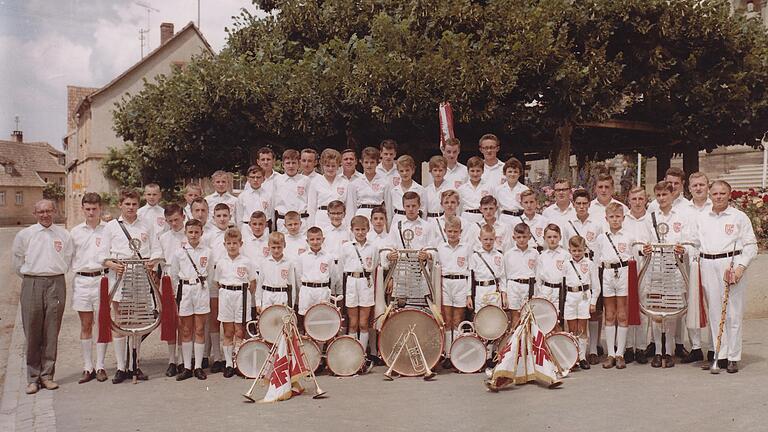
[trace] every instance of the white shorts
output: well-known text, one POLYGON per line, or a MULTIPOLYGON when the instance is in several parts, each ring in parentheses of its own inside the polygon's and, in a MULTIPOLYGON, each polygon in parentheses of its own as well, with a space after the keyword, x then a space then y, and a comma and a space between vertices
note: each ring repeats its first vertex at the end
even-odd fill
POLYGON ((539 287, 538 295, 535 297, 543 298, 549 301, 554 305, 556 310, 557 310, 559 314, 559 298, 560 288, 553 288, 546 286, 542 283, 539 287))
POLYGON ((288 292, 274 292, 270 291, 262 290, 261 306, 262 310, 268 307, 276 304, 283 305, 288 305, 288 292))
POLYGON ((514 310, 520 310, 529 297, 529 285, 527 284, 516 282, 513 280, 508 279, 506 288, 508 304, 509 309, 514 310))
POLYGON ((302 286, 299 293, 298 310, 299 315, 305 315, 308 309, 316 304, 329 301, 331 292, 329 287, 312 287, 302 286))
POLYGON ((192 285, 187 285, 185 284, 181 286, 182 292, 181 297, 181 301, 179 305, 179 316, 186 317, 186 316, 206 314, 210 312, 210 298, 207 285, 204 287, 199 283, 192 285))
POLYGON ((374 295, 374 291, 373 287, 368 285, 368 278, 358 278, 346 276, 345 305, 348 307, 369 307, 374 306, 375 302, 374 295))
POLYGON ((589 319, 590 315, 590 305, 591 295, 589 291, 586 292, 586 300, 584 297, 584 292, 571 292, 569 291, 566 296, 564 311, 564 320, 589 319))
MULTIPOLYGON (((243 319, 242 311, 243 307, 243 292, 240 290, 230 290, 219 288, 219 307, 217 320, 223 323, 241 323, 243 319)), ((246 316, 245 321, 250 320, 250 295, 246 295, 246 316)))
POLYGON ((102 277, 100 276, 95 277, 83 276, 76 274, 73 279, 73 284, 72 307, 75 311, 81 312, 92 312, 98 310, 100 293, 100 284, 102 277))
POLYGON ((474 304, 473 305, 475 311, 479 311, 483 307, 490 304, 501 307, 501 298, 499 294, 499 301, 497 302, 488 303, 483 299, 487 294, 496 292, 496 285, 490 285, 488 286, 477 286, 475 289, 475 297, 473 300, 474 304))
POLYGON ((459 308, 467 306, 467 297, 471 295, 470 284, 468 279, 463 279, 455 280, 442 278, 442 303, 444 306, 457 307, 459 308))
POLYGON ((604 297, 611 297, 628 296, 628 267, 624 267, 619 269, 618 270, 618 278, 616 277, 613 269, 607 268, 603 271, 603 278, 602 293, 604 297))

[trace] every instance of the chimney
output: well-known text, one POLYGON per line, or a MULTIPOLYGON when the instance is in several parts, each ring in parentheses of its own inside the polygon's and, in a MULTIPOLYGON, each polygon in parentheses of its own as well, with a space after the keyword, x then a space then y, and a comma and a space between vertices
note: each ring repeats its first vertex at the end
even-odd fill
POLYGON ((17 143, 23 143, 23 132, 19 130, 16 130, 12 132, 11 137, 12 141, 16 142, 17 143))
POLYGON ((174 23, 161 23, 160 28, 160 44, 163 45, 174 36, 174 23))

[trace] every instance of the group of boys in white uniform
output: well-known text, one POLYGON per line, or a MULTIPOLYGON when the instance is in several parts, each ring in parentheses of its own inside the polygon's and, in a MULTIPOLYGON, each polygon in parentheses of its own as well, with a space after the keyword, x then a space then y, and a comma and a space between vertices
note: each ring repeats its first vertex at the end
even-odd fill
MULTIPOLYGON (((736 372, 741 355, 741 325, 745 284, 742 275, 757 251, 752 225, 743 213, 728 205, 730 185, 715 181, 710 189, 706 175, 694 172, 689 179, 691 202, 682 197, 683 172, 672 168, 654 189, 657 199, 646 210, 646 191, 638 187, 629 192, 629 208, 613 198, 613 178, 605 173, 597 178, 594 201, 586 190, 573 191, 569 180, 554 181, 555 203, 538 213, 538 196, 518 181, 523 174, 523 163, 513 158, 504 163, 496 159, 500 140, 489 133, 478 144, 484 158, 470 157, 466 166, 458 162, 460 140, 447 139, 440 155, 429 160, 429 183, 424 187, 414 180, 415 162, 408 154, 397 158, 396 142, 384 139, 379 148, 367 147, 361 152, 363 172, 356 172, 356 152, 325 149, 319 159, 322 175, 314 171, 318 155, 312 150, 287 150, 282 154, 283 175, 271 170, 276 158, 270 148, 259 149, 257 164, 247 170, 248 183, 237 198, 229 192, 229 174, 219 170, 210 177, 215 192, 202 199, 200 186, 188 185, 184 194, 186 206, 159 207, 160 188, 152 183, 144 188, 145 206, 139 209, 139 194, 125 190, 120 197, 121 216, 105 224, 101 220, 101 201, 95 193, 83 197, 84 223, 74 228, 76 276, 73 306, 80 314, 84 370, 81 382, 107 379, 104 364, 106 344, 97 344, 96 366, 91 362, 93 316, 98 306, 98 280, 106 273, 112 285, 123 267, 119 260, 131 256, 127 237, 142 239, 140 254, 172 278, 179 309, 180 337, 169 342, 168 377, 205 379, 209 360, 212 374, 223 370, 225 378, 234 376, 233 348, 245 335, 243 324, 274 303, 296 308, 300 318, 312 306, 343 293, 347 332, 370 349, 371 360, 378 362, 372 313, 374 302, 373 272, 380 264, 386 268, 395 262, 398 254, 381 250, 406 247, 402 234, 406 229, 415 233, 410 248, 438 250, 419 253, 420 259, 441 264, 446 368, 451 367, 448 352, 468 308, 476 311, 490 303, 509 311, 513 328, 519 320, 522 307, 531 296, 547 298, 560 310, 568 329, 579 339, 580 357, 577 367, 585 369, 599 362, 599 332, 605 336, 606 356, 602 366, 622 368, 635 359, 644 364, 650 354, 655 367, 675 365, 670 355, 673 351, 687 363, 703 359, 700 329, 689 329, 693 351, 684 353, 682 326, 685 320, 672 321, 666 330, 666 357, 656 348, 662 331, 654 324, 650 346, 644 325, 627 326, 628 261, 650 254, 650 244, 657 240, 652 219, 669 225, 668 243, 692 242, 696 247, 677 247, 677 253, 701 260, 701 275, 711 319, 717 319, 726 279, 733 284, 719 362, 731 372, 736 372), (735 267, 728 267, 735 250, 735 267)), ((119 383, 129 377, 124 339, 114 338, 117 371, 112 382, 119 383)), ((714 340, 718 324, 710 326, 714 340)))

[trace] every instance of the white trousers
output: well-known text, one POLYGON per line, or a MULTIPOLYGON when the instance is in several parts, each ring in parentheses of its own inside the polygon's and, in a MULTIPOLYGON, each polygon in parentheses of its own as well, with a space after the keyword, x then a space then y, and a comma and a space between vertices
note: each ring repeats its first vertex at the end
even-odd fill
MULTIPOLYGON (((744 308, 745 291, 747 287, 746 277, 742 277, 739 283, 731 286, 726 313, 726 319, 724 325, 719 354, 715 353, 718 359, 726 359, 730 361, 740 361, 742 350, 742 328, 744 308)), ((718 332, 721 319, 722 303, 725 291, 724 275, 730 264, 730 257, 716 260, 706 259, 701 260, 701 279, 707 298, 708 310, 712 339, 713 351, 715 350, 718 332)))

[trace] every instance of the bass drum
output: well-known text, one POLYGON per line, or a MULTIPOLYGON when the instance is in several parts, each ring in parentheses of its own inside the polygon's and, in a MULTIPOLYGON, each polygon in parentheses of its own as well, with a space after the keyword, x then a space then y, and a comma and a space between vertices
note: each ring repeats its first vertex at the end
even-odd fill
POLYGON ((522 316, 532 313, 536 323, 542 333, 546 335, 554 330, 558 320, 557 310, 551 302, 542 298, 532 298, 522 307, 521 312, 522 316))
POLYGON ((486 305, 477 311, 473 320, 475 332, 482 338, 491 341, 495 340, 503 336, 508 329, 509 323, 506 313, 502 308, 494 305, 486 305))
POLYGON ((322 353, 317 344, 310 338, 306 336, 300 336, 303 343, 303 350, 306 357, 307 365, 311 370, 316 371, 321 363, 322 353))
POLYGON ((319 303, 310 307, 306 312, 303 324, 306 334, 316 341, 323 342, 330 340, 337 336, 341 328, 341 314, 338 308, 328 303, 319 303))
POLYGON ((478 336, 472 333, 464 333, 453 341, 450 352, 450 358, 453 365, 460 373, 475 373, 481 370, 485 364, 487 359, 487 354, 485 344, 478 336))
POLYGON ((338 337, 331 341, 326 350, 327 364, 329 369, 337 376, 351 376, 357 374, 362 368, 365 362, 365 350, 357 339, 351 336, 346 335, 338 337))
POLYGON ((567 374, 571 367, 575 365, 578 360, 579 356, 578 339, 570 333, 564 332, 554 332, 546 336, 546 342, 549 350, 562 371, 563 375, 567 374))
MULTIPOLYGON (((397 353, 395 344, 401 336, 405 337, 410 327, 415 325, 414 332, 422 349, 427 363, 431 370, 436 366, 442 354, 444 341, 442 328, 432 315, 417 309, 401 309, 390 314, 382 326, 378 339, 379 352, 387 365, 391 367, 397 353)), ((394 365, 393 370, 403 376, 418 376, 424 373, 415 371, 406 348, 414 348, 416 344, 412 337, 401 353, 394 365)))
MULTIPOLYGON (((263 340, 256 338, 252 338, 241 344, 235 356, 235 366, 238 371, 247 378, 252 379, 257 378, 262 367, 268 359, 271 347, 263 340)), ((268 376, 268 371, 264 371, 264 375, 268 376)))
POLYGON ((273 344, 276 342, 283 328, 284 323, 284 317, 291 316, 295 323, 295 317, 292 309, 284 305, 272 305, 261 311, 263 312, 259 315, 258 326, 260 336, 268 343, 273 344))

